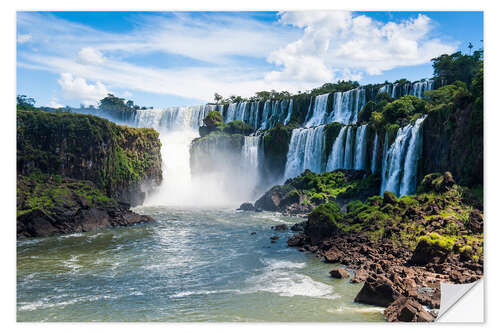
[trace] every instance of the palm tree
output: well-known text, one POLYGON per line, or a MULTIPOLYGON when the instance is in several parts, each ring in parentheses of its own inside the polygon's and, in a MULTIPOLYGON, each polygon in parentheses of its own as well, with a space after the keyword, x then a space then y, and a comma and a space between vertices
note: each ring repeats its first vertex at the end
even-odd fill
POLYGON ((469 41, 468 47, 470 51, 470 54, 472 54, 472 52, 473 44, 470 42, 469 41))

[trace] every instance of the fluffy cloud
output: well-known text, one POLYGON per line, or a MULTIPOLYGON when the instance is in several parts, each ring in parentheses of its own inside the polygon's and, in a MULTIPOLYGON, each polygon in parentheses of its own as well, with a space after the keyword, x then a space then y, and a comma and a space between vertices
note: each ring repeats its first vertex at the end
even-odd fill
POLYGON ((81 77, 75 77, 70 73, 62 73, 59 78, 58 82, 61 87, 63 94, 65 98, 74 99, 80 100, 82 104, 87 105, 93 105, 108 94, 108 90, 102 82, 97 82, 94 84, 87 83, 85 79, 81 77))
POLYGON ((52 98, 50 101, 48 106, 54 108, 60 108, 65 107, 61 104, 60 104, 56 98, 52 98))
POLYGON ((79 51, 78 56, 80 60, 84 63, 93 64, 100 64, 104 63, 105 59, 100 51, 91 47, 84 47, 79 51))
POLYGON ((427 63, 433 56, 454 51, 454 46, 431 37, 433 22, 425 15, 398 22, 379 22, 367 16, 344 11, 310 11, 306 12, 280 12, 278 24, 257 20, 247 13, 211 14, 168 13, 133 17, 136 21, 133 29, 125 33, 103 32, 84 25, 60 19, 49 14, 31 13, 18 13, 18 32, 33 35, 31 44, 19 53, 18 63, 21 67, 47 71, 61 75, 59 82, 65 95, 92 104, 106 94, 108 90, 168 94, 207 101, 212 99, 215 91, 225 96, 234 95, 248 96, 259 90, 306 90, 324 83, 344 79, 360 80, 366 74, 377 74, 396 67, 427 63))
POLYGON ((352 13, 343 11, 310 11, 306 12, 279 12, 281 24, 293 26, 304 30, 301 38, 271 53, 267 59, 274 64, 280 66, 282 70, 270 72, 267 77, 276 80, 306 80, 312 82, 334 81, 338 79, 353 79, 365 73, 372 75, 380 74, 384 71, 400 66, 417 65, 427 63, 430 59, 443 53, 448 53, 454 51, 457 45, 444 43, 438 39, 429 37, 433 27, 431 19, 424 15, 419 14, 416 18, 411 18, 398 23, 394 22, 381 23, 365 15, 354 16, 352 13))

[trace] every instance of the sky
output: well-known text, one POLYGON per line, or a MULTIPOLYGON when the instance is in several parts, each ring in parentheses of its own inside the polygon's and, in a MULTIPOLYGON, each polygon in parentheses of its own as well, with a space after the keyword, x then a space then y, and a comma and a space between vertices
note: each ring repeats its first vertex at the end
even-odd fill
POLYGON ((461 52, 469 53, 467 46, 470 41, 475 49, 482 48, 483 30, 483 12, 360 12, 338 11, 303 11, 299 12, 17 12, 17 92, 34 98, 38 106, 60 107, 65 106, 94 105, 109 93, 134 101, 137 105, 157 108, 198 104, 212 101, 215 91, 225 97, 232 95, 251 97, 257 91, 274 89, 294 93, 318 87, 327 82, 342 80, 355 80, 363 84, 397 80, 403 78, 413 81, 432 76, 433 72, 431 59, 445 53, 461 52))

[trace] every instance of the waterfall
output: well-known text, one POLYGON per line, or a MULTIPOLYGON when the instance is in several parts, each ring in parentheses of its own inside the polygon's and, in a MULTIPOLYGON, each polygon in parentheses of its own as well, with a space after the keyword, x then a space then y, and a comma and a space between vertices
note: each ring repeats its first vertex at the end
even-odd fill
POLYGON ((315 97, 314 108, 313 106, 312 114, 306 124, 305 127, 311 127, 319 125, 324 123, 327 111, 327 104, 329 93, 319 95, 315 97))
POLYGON ((421 126, 425 118, 425 116, 418 119, 415 123, 411 123, 403 128, 399 128, 395 140, 389 148, 384 157, 384 163, 382 171, 382 184, 380 193, 382 194, 386 191, 391 191, 398 197, 402 195, 413 194, 416 189, 417 163, 420 157, 422 141, 421 126))
POLYGON ((357 114, 361 108, 365 105, 366 101, 366 90, 363 88, 357 88, 344 92, 336 92, 334 95, 333 110, 329 118, 329 122, 337 122, 345 124, 350 124, 356 122, 357 118, 357 114))
POLYGON ((345 136, 346 126, 343 126, 340 131, 332 146, 332 150, 329 157, 326 168, 326 171, 333 171, 338 169, 342 169, 344 165, 344 160, 345 140, 345 136))
POLYGON ((318 173, 322 172, 322 161, 324 141, 324 125, 312 128, 297 128, 292 131, 292 137, 291 137, 285 170, 285 179, 293 178, 301 174, 304 170, 308 169, 314 172, 318 173))
POLYGON ((432 90, 434 86, 434 81, 431 79, 427 80, 413 83, 412 87, 411 88, 410 95, 416 96, 417 97, 422 98, 425 91, 432 90))
POLYGON ((293 109, 293 99, 290 99, 289 102, 288 106, 288 110, 287 115, 284 121, 284 125, 287 125, 291 118, 292 113, 293 109))
POLYGON ((371 164, 371 173, 374 174, 376 173, 377 169, 377 160, 378 142, 378 133, 375 133, 375 137, 374 138, 372 155, 371 164))
POLYGON ((203 119, 210 109, 204 106, 174 107, 170 107, 164 110, 137 110, 134 121, 134 125, 137 127, 154 128, 160 132, 163 130, 167 130, 171 131, 188 129, 197 130, 203 123, 203 119))
POLYGON ((258 183, 259 179, 260 163, 260 149, 261 136, 244 136, 244 143, 242 149, 242 169, 244 173, 244 177, 249 180, 249 192, 253 191, 258 183))
POLYGON ((356 133, 355 146, 354 165, 354 169, 359 170, 364 170, 366 161, 366 145, 367 147, 366 132, 367 126, 366 124, 357 128, 356 133))
POLYGON ((255 132, 260 127, 259 118, 259 114, 258 114, 260 102, 258 101, 256 102, 252 102, 250 106, 249 114, 248 119, 248 123, 253 126, 255 132))
POLYGON ((347 136, 345 145, 344 162, 343 169, 352 169, 353 165, 353 160, 352 139, 352 127, 348 127, 347 136))
POLYGON ((395 83, 392 87, 392 90, 391 97, 395 99, 396 97, 397 99, 396 95, 396 91, 398 84, 397 82, 396 85, 395 83))
POLYGON ((262 121, 260 127, 260 129, 266 129, 267 127, 268 118, 269 118, 271 111, 271 102, 272 101, 268 100, 264 102, 264 107, 262 115, 262 121))
POLYGON ((400 196, 412 194, 416 192, 418 161, 422 153, 423 136, 422 133, 422 124, 427 116, 423 116, 417 120, 411 130, 411 138, 409 143, 409 147, 407 153, 404 164, 404 171, 400 189, 400 196))

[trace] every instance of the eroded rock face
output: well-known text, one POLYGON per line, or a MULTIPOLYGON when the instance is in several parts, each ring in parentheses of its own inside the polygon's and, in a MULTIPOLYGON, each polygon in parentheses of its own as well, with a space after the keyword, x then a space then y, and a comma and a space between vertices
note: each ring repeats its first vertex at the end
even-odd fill
POLYGON ((435 318, 432 314, 428 312, 415 300, 411 298, 405 297, 400 297, 388 306, 384 312, 384 315, 389 322, 431 322, 435 320, 435 318))
POLYGON ((248 211, 255 211, 255 208, 253 204, 249 202, 245 202, 244 204, 243 202, 237 210, 248 211))

